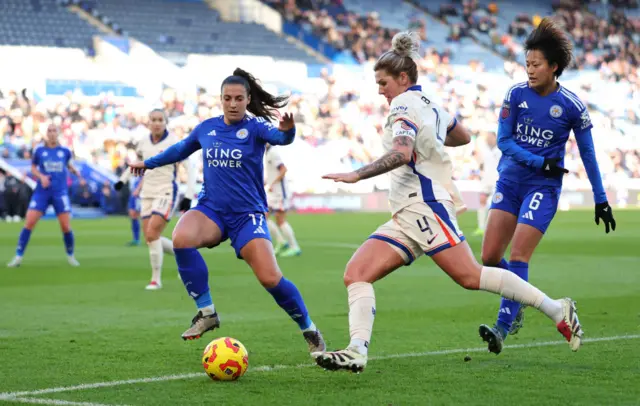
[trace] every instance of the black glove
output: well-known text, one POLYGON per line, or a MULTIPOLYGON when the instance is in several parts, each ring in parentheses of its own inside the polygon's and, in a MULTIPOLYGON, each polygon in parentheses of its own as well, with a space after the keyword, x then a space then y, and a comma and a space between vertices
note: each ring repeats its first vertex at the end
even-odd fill
POLYGON ((191 199, 185 198, 183 198, 180 203, 179 208, 179 210, 184 212, 189 210, 191 207, 191 199))
POLYGON ((124 184, 122 181, 119 181, 115 183, 114 187, 116 191, 119 191, 123 188, 124 184))
POLYGON ((616 225, 615 219, 613 218, 612 209, 606 201, 602 203, 597 203, 595 206, 595 221, 598 226, 601 218, 605 226, 605 232, 609 234, 610 228, 615 231, 616 225))
POLYGON ((558 165, 562 158, 545 158, 544 163, 542 169, 544 173, 545 177, 560 177, 569 172, 567 169, 562 167, 558 165))

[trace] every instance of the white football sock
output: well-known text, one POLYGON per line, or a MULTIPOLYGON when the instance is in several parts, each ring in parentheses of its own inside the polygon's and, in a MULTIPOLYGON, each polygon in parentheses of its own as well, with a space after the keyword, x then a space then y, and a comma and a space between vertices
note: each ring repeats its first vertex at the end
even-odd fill
POLYGON ((483 230, 484 232, 485 229, 487 213, 487 209, 486 205, 483 205, 478 208, 477 213, 478 229, 483 230))
POLYGON ((554 300, 548 297, 536 287, 523 280, 512 272, 498 268, 490 267, 482 267, 480 282, 480 290, 496 293, 508 299, 516 301, 522 304, 534 307, 540 310, 550 318, 557 324, 562 318, 562 305, 560 301, 554 300))
POLYGON ((288 243, 290 248, 295 249, 299 249, 299 247, 293 230, 289 223, 285 221, 280 227, 284 236, 288 243))
POLYGON ((162 245, 162 249, 165 254, 170 254, 168 255, 174 256, 173 245, 172 240, 165 237, 160 237, 159 241, 160 240, 162 245))
POLYGON ((349 347, 356 349, 361 355, 367 355, 368 347, 371 337, 375 314, 375 296, 372 284, 365 282, 357 282, 348 286, 349 316, 350 335, 351 339, 349 347))
POLYGON ((277 245, 282 244, 284 243, 284 239, 282 234, 280 230, 276 224, 272 219, 268 219, 267 224, 269 232, 274 239, 277 245))
POLYGON ((163 252, 162 241, 159 239, 149 242, 148 243, 150 260, 152 271, 152 282, 161 283, 161 275, 163 260, 163 252))
POLYGON ((215 313, 215 308, 214 304, 211 304, 211 305, 201 308, 197 309, 202 312, 203 316, 211 315, 215 313))

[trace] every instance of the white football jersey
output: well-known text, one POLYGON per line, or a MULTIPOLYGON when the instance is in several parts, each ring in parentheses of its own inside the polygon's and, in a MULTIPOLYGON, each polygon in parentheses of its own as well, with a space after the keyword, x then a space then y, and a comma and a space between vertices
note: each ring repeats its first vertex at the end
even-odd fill
POLYGON ((390 108, 390 112, 385 124, 383 138, 384 151, 390 151, 393 147, 393 139, 398 136, 408 136, 414 140, 414 153, 410 163, 390 171, 390 184, 389 201, 392 214, 413 203, 447 200, 452 201, 458 205, 462 204, 459 193, 452 180, 452 163, 450 157, 445 151, 444 141, 448 133, 456 124, 456 120, 449 115, 442 107, 431 100, 422 92, 420 86, 415 86, 393 99, 390 108))
MULTIPOLYGON (((140 194, 140 198, 159 198, 173 195, 177 189, 176 179, 177 171, 177 164, 173 164, 156 168, 145 172, 143 178, 143 183, 140 194)), ((150 134, 141 138, 137 146, 136 152, 141 159, 145 160, 154 156, 164 151, 179 141, 178 136, 168 133, 158 142, 154 144, 150 134)))
MULTIPOLYGON (((284 164, 280 155, 276 147, 271 146, 265 153, 265 180, 267 185, 272 184, 275 179, 279 176, 280 172, 279 170, 280 166, 284 164)), ((286 179, 286 174, 280 181, 275 183, 272 189, 271 194, 285 198, 290 196, 286 179)))

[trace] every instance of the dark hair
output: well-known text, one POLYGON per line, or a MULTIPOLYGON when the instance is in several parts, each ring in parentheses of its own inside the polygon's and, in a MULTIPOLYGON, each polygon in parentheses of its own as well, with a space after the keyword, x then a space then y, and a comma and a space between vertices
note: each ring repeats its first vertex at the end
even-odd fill
POLYGON ((418 79, 418 73, 416 61, 421 57, 418 52, 420 45, 420 38, 416 33, 410 32, 399 32, 392 38, 392 49, 381 55, 374 66, 374 72, 383 69, 392 76, 397 78, 401 72, 405 72, 408 76, 410 81, 415 84, 418 79))
POLYGON ((534 50, 540 51, 544 56, 550 66, 556 63, 557 67, 555 74, 556 78, 560 77, 565 69, 571 64, 573 56, 572 53, 573 47, 571 42, 567 36, 559 26, 550 17, 546 17, 539 23, 538 27, 531 32, 525 42, 524 48, 526 52, 534 50))
POLYGON ((165 123, 166 122, 168 122, 168 118, 166 113, 163 109, 159 108, 155 108, 149 112, 149 117, 152 113, 159 112, 163 115, 165 123))
POLYGON ((269 93, 262 88, 255 77, 249 73, 237 67, 233 72, 233 76, 229 76, 222 82, 221 89, 226 85, 233 84, 239 84, 244 86, 250 99, 247 110, 257 117, 261 117, 270 119, 274 119, 278 116, 274 111, 287 105, 289 96, 275 96, 269 93))

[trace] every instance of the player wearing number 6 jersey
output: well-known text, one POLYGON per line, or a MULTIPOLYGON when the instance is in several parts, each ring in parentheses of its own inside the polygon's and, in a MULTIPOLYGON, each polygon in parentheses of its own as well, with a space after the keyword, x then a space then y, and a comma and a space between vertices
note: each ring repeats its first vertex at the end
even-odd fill
POLYGON ((15 257, 7 266, 12 267, 20 266, 33 229, 49 206, 53 206, 61 228, 67 255, 68 263, 73 266, 80 266, 74 255, 74 236, 70 224, 70 218, 71 206, 68 187, 68 172, 80 177, 79 173, 70 162, 72 157, 71 150, 58 144, 58 129, 53 123, 48 126, 44 144, 36 148, 33 154, 31 172, 37 179, 37 185, 31 198, 25 221, 25 225, 20 234, 15 257))
MULTIPOLYGON (((596 158, 591 134, 592 124, 586 107, 580 99, 557 81, 572 59, 571 43, 562 30, 546 17, 529 36, 525 44, 528 81, 511 87, 506 94, 500 115, 498 131, 498 147, 503 152, 498 168, 499 176, 493 197, 482 248, 482 260, 485 265, 505 268, 528 281, 528 262, 550 224, 556 212, 564 174, 568 172, 562 165, 568 136, 573 131, 594 195, 596 225, 602 218, 607 233, 616 226, 603 186, 596 158), (511 243, 510 262, 503 258, 508 244, 511 243)), ((479 332, 491 352, 499 353, 508 334, 514 334, 522 325, 522 310, 519 303, 503 297, 496 324, 492 327, 481 324, 479 332)))
POLYGON ((384 126, 383 143, 386 153, 376 161, 353 172, 324 176, 338 182, 352 183, 388 172, 390 176, 389 198, 393 219, 378 228, 356 252, 347 265, 344 280, 348 290, 350 342, 345 350, 312 354, 319 365, 332 370, 362 371, 367 363, 367 355, 376 310, 373 283, 425 253, 458 284, 467 289, 493 292, 538 308, 554 321, 573 349, 577 350, 580 344, 579 327, 571 301, 567 299, 553 300, 533 286, 505 270, 478 265, 456 222, 457 191, 452 186, 452 167, 450 158, 443 148, 468 144, 470 137, 466 130, 441 107, 429 99, 416 84, 418 76, 415 60, 420 58, 418 51, 420 40, 416 34, 398 33, 392 40, 393 49, 381 55, 374 67, 379 93, 384 95, 390 104, 390 113, 384 126))
POLYGON ((198 310, 190 328, 181 335, 184 340, 199 339, 203 333, 220 326, 220 320, 213 304, 209 288, 207 266, 198 249, 203 247, 212 248, 229 238, 238 258, 245 260, 261 283, 300 328, 311 352, 325 350, 324 340, 312 321, 300 293, 294 284, 282 276, 275 258, 264 214, 268 210, 263 184, 263 160, 266 142, 272 145, 287 145, 294 141, 295 131, 292 115, 284 114, 277 129, 267 119, 274 118, 274 109, 286 106, 287 97, 275 97, 264 90, 252 75, 237 68, 233 75, 223 80, 221 97, 224 115, 206 120, 197 126, 188 137, 160 154, 131 166, 135 172, 158 168, 184 159, 196 151, 202 148, 204 186, 198 198, 198 204, 181 217, 173 232, 174 253, 180 274, 188 293, 195 300, 198 310), (253 116, 246 115, 247 109, 253 116))

